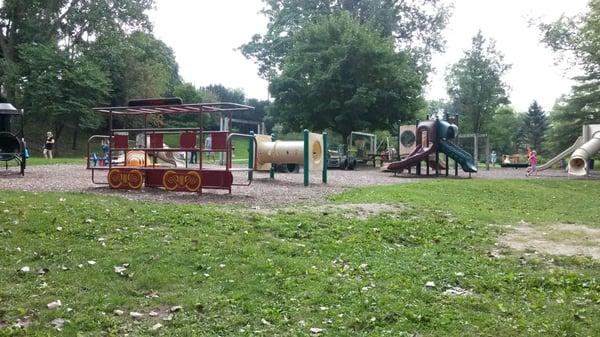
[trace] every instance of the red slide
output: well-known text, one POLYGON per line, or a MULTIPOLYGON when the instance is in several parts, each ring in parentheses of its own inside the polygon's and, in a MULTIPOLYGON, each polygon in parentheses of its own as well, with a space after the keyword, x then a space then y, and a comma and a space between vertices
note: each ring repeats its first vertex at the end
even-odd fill
POLYGON ((400 172, 408 168, 417 164, 421 161, 427 161, 430 155, 435 152, 435 147, 431 146, 425 149, 423 149, 421 145, 417 145, 417 147, 403 160, 390 163, 387 167, 387 171, 400 172))

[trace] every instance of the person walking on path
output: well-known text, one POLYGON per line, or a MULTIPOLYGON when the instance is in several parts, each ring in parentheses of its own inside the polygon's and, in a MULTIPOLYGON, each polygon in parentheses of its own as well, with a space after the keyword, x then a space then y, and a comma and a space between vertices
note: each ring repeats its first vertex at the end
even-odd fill
POLYGON ((527 170, 526 175, 527 176, 534 174, 538 175, 537 174, 537 157, 535 149, 534 151, 532 151, 530 156, 529 157, 529 166, 527 170))
POLYGON ((53 151, 55 143, 55 140, 53 136, 52 132, 47 132, 47 137, 43 150, 43 154, 46 159, 53 159, 53 151))

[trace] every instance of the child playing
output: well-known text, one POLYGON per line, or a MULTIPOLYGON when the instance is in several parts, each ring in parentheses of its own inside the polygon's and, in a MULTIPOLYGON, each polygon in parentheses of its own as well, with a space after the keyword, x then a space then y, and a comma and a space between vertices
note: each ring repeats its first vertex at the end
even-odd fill
POLYGON ((528 176, 535 173, 536 175, 537 173, 536 165, 537 167, 537 161, 536 150, 532 151, 530 156, 529 157, 529 166, 526 173, 526 176, 528 176))

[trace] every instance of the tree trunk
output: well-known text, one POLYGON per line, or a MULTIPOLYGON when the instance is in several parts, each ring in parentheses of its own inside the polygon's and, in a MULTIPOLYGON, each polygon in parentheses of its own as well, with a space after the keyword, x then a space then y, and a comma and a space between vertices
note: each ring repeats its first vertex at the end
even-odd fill
POLYGON ((479 134, 477 131, 474 136, 474 157, 475 165, 477 165, 478 161, 478 142, 479 134))
POLYGON ((55 123, 55 133, 54 138, 55 142, 54 147, 54 155, 58 155, 58 146, 59 140, 61 136, 64 129, 64 125, 59 123, 55 123))
POLYGON ((78 130, 76 127, 73 131, 72 147, 71 148, 72 150, 76 150, 77 148, 78 130))

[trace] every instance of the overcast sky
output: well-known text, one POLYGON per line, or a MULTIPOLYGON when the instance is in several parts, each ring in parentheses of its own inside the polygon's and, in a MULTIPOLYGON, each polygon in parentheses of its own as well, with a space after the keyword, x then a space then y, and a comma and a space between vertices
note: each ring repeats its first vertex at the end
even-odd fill
MULTIPOLYGON (((531 18, 540 18, 545 21, 556 19, 562 14, 572 15, 586 10, 587 0, 454 0, 454 13, 446 30, 447 50, 443 55, 436 55, 433 62, 437 72, 431 76, 431 84, 427 90, 427 98, 445 98, 444 75, 447 67, 459 60, 471 44, 471 38, 480 28, 486 37, 496 39, 498 49, 504 53, 506 62, 513 65, 505 80, 511 88, 510 95, 514 107, 523 112, 535 98, 548 111, 560 95, 568 93, 572 84, 564 67, 555 66, 555 55, 539 43, 539 32, 527 24, 531 18)), ((242 89, 249 98, 267 99, 267 82, 257 76, 257 66, 251 61, 245 59, 237 49, 242 44, 250 40, 252 35, 266 31, 267 20, 259 12, 262 7, 262 0, 156 0, 156 10, 150 13, 156 36, 173 48, 184 80, 199 86, 219 83, 229 87, 242 89)))

